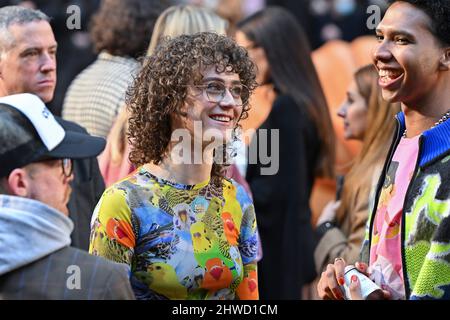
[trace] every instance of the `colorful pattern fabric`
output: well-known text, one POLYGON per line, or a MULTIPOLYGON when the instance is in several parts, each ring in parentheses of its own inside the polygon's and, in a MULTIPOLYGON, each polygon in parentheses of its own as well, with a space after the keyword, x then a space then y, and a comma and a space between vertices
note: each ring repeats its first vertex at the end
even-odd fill
MULTIPOLYGON (((406 299, 414 300, 425 299, 443 299, 450 300, 450 161, 450 121, 447 121, 423 133, 419 141, 419 155, 416 163, 417 169, 409 184, 402 212, 402 220, 403 224, 401 230, 402 239, 401 248, 403 263, 403 274, 406 299)), ((370 260, 371 231, 374 223, 374 213, 369 218, 361 254, 361 260, 366 262, 370 260)), ((398 131, 390 150, 395 150, 405 127, 404 114, 400 112, 397 116, 398 124, 398 131)), ((383 185, 379 184, 377 192, 378 199, 383 185)), ((387 161, 391 162, 392 152, 387 161)))
POLYGON ((242 187, 233 181, 225 180, 220 188, 209 182, 193 185, 186 185, 174 183, 153 176, 144 167, 140 167, 130 176, 107 189, 94 211, 90 243, 90 252, 114 261, 128 264, 131 268, 131 283, 137 299, 258 299, 258 289, 256 259, 257 249, 257 231, 255 214, 252 202, 242 187))
POLYGON ((403 205, 409 183, 413 175, 418 154, 418 144, 419 136, 411 139, 402 138, 395 152, 386 175, 381 192, 375 217, 372 232, 372 238, 369 270, 372 280, 379 285, 382 289, 390 291, 393 299, 405 299, 403 276, 401 250, 401 237, 400 233, 402 221, 402 213, 403 205))

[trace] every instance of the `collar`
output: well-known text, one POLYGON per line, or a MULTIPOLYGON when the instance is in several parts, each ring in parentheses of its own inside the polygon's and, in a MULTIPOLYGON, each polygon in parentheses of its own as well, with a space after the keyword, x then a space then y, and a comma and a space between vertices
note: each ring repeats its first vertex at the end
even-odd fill
MULTIPOLYGON (((422 167, 426 166, 430 164, 436 160, 450 153, 450 120, 447 120, 431 129, 424 131, 421 138, 422 142, 421 148, 421 152, 419 155, 419 165, 422 167)), ((399 112, 396 116, 396 118, 400 127, 399 133, 401 137, 406 128, 405 121, 405 117, 403 112, 399 112)))
POLYGON ((131 67, 135 67, 139 65, 138 61, 135 59, 131 57, 127 56, 119 56, 113 55, 109 53, 106 51, 101 51, 98 56, 99 61, 100 60, 105 60, 115 62, 121 64, 128 65, 131 67))

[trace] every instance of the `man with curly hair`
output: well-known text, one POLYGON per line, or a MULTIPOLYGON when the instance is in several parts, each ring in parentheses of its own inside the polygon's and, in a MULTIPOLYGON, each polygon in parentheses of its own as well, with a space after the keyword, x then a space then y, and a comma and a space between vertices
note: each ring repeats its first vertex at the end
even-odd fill
MULTIPOLYGON (((393 2, 376 30, 378 42, 373 55, 373 61, 379 73, 379 82, 384 99, 390 102, 402 102, 402 111, 397 116, 397 131, 377 187, 373 211, 368 221, 366 236, 362 250, 362 262, 356 267, 370 275, 371 279, 384 290, 384 298, 417 300, 422 299, 450 299, 450 269, 449 264, 450 250, 450 127, 450 41, 450 2, 446 0, 405 0, 393 2), (389 200, 381 201, 389 193, 389 200), (390 177, 390 183, 384 183, 390 177), (390 192, 395 186, 395 193, 390 192)), ((346 282, 350 289, 347 293, 354 298, 362 298, 358 277, 344 280, 345 261, 338 259, 322 275, 318 288, 321 298, 343 298, 339 286, 346 282)))
POLYGON ((145 54, 153 29, 156 20, 162 11, 170 5, 171 0, 107 0, 102 2, 100 9, 92 18, 90 30, 96 52, 99 53, 97 59, 74 79, 68 90, 64 101, 62 114, 63 118, 77 123, 86 128, 90 134, 106 138, 116 117, 119 110, 124 104, 126 89, 131 82, 139 67, 137 58, 145 54))
POLYGON ((90 249, 91 253, 129 264, 132 270, 131 281, 137 299, 258 299, 258 287, 256 261, 257 249, 257 229, 253 203, 241 185, 224 177, 225 166, 219 156, 228 150, 221 144, 211 149, 210 136, 226 143, 231 142, 232 133, 249 109, 249 97, 255 86, 255 68, 246 51, 231 39, 214 33, 205 32, 192 35, 183 35, 163 42, 145 64, 129 90, 127 104, 131 113, 129 135, 132 145, 131 160, 139 168, 129 176, 106 190, 95 210, 90 249), (183 161, 178 161, 177 147, 180 142, 188 145, 183 161), (173 138, 181 130, 184 142, 173 138))

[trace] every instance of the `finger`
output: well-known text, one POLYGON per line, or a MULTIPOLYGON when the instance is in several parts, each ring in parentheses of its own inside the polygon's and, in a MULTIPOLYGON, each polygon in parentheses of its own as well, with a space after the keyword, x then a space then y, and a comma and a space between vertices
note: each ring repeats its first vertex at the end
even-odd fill
POLYGON ((386 290, 381 290, 383 291, 384 299, 389 300, 393 297, 392 296, 390 292, 386 290))
POLYGON ((363 300, 363 298, 361 294, 361 289, 359 280, 357 276, 356 275, 352 275, 350 283, 349 288, 351 299, 352 300, 363 300))
POLYGON ((333 298, 333 296, 330 289, 327 285, 326 273, 324 272, 322 272, 319 282, 317 286, 317 289, 319 297, 324 300, 329 300, 333 298))
POLYGON ((361 272, 366 275, 368 275, 368 265, 366 263, 362 262, 356 262, 355 265, 356 268, 361 272))
POLYGON ((334 265, 329 264, 325 273, 326 278, 327 282, 327 286, 331 292, 333 300, 334 299, 342 300, 344 296, 336 278, 335 267, 334 265))
POLYGON ((335 279, 337 279, 337 281, 341 286, 345 284, 344 273, 345 266, 346 264, 344 259, 337 257, 339 258, 336 258, 334 263, 335 279))

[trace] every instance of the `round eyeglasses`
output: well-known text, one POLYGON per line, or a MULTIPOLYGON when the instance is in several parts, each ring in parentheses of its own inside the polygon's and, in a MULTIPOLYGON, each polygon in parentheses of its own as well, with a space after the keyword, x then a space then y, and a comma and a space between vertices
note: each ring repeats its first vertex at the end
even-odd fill
POLYGON ((209 81, 204 84, 196 85, 192 85, 195 87, 203 90, 203 94, 208 101, 214 103, 219 103, 225 98, 226 94, 227 88, 233 98, 234 102, 237 106, 241 106, 247 102, 249 98, 249 89, 245 85, 241 84, 234 84, 228 87, 223 83, 218 81, 209 81))
POLYGON ((65 159, 61 159, 62 170, 65 177, 69 177, 72 175, 73 171, 73 163, 72 159, 68 158, 63 158, 65 159))

